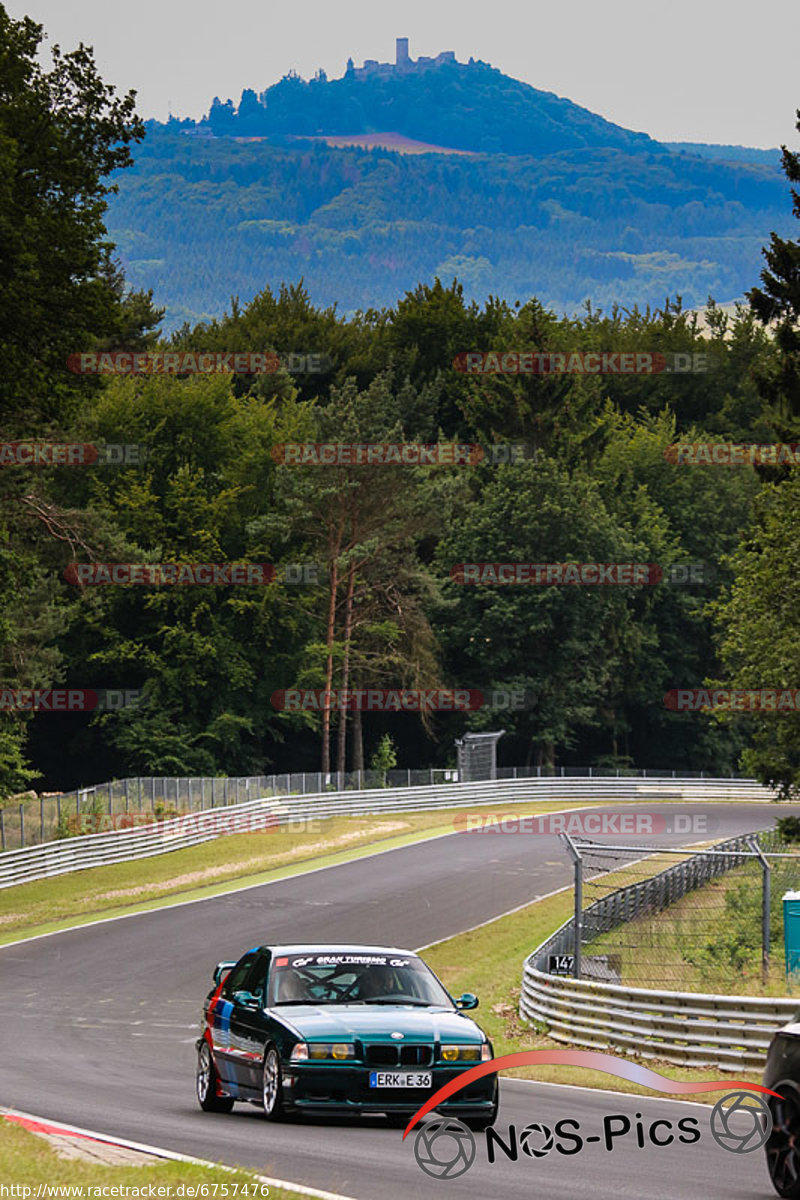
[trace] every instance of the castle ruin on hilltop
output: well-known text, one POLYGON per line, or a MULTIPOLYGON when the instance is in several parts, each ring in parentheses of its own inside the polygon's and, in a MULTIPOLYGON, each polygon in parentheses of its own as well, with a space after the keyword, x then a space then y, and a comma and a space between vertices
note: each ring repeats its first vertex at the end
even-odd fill
POLYGON ((348 59, 346 71, 346 75, 358 77, 388 75, 397 72, 404 72, 439 66, 445 63, 457 61, 454 51, 442 51, 435 57, 420 56, 416 61, 409 56, 409 38, 400 36, 396 40, 396 58, 394 63, 383 63, 373 59, 365 59, 363 67, 358 68, 354 66, 352 58, 348 59))

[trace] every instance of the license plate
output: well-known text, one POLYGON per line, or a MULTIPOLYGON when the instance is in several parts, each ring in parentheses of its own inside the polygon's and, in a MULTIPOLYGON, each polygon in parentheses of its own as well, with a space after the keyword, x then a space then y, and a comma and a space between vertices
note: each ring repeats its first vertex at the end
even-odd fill
POLYGON ((432 1072, 370 1072, 369 1083, 370 1088, 391 1087, 430 1088, 432 1084, 432 1072))

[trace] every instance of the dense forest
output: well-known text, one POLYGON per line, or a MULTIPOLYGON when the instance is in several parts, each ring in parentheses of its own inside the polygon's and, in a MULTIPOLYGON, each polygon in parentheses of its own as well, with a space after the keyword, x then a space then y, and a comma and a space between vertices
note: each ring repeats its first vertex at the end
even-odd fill
MULTIPOLYGON (((389 734, 401 766, 450 765, 454 739, 468 729, 506 728, 501 752, 505 763, 636 765, 723 772, 742 767, 790 788, 800 781, 799 714, 681 712, 664 703, 667 692, 715 681, 733 687, 798 687, 800 584, 794 567, 800 527, 797 467, 686 465, 668 452, 674 443, 799 441, 800 245, 772 235, 762 284, 731 317, 712 303, 704 327, 677 300, 560 314, 532 292, 517 304, 486 292, 478 303, 449 271, 431 280, 415 259, 403 263, 423 281, 345 314, 292 270, 272 288, 262 267, 258 293, 214 320, 186 322, 166 338, 152 294, 125 279, 104 224, 110 180, 131 179, 113 211, 149 213, 155 239, 232 220, 262 224, 266 188, 272 224, 293 226, 323 208, 342 278, 361 278, 346 249, 356 196, 380 217, 387 177, 401 176, 402 221, 451 209, 472 222, 490 207, 512 250, 522 209, 535 232, 569 196, 575 215, 607 202, 609 220, 626 223, 631 215, 598 179, 592 150, 537 193, 524 159, 477 164, 495 198, 474 197, 455 164, 429 159, 421 176, 397 156, 258 150, 170 135, 146 138, 132 99, 104 91, 88 50, 75 51, 46 69, 38 63, 39 26, 11 20, 0 5, 0 44, 13 84, 0 120, 0 158, 13 169, 0 195, 0 397, 3 441, 137 447, 135 457, 106 453, 78 465, 4 463, 0 470, 0 663, 4 693, 52 687, 134 692, 142 702, 106 712, 0 711, 0 795, 135 774, 245 774, 289 769, 358 768, 389 734), (276 691, 329 688, 520 690, 528 699, 519 709, 432 713, 286 711, 274 703, 276 691), (325 373, 78 375, 66 365, 71 354, 156 351, 318 353, 325 373), (684 374, 469 374, 453 365, 465 351, 703 354, 710 369, 684 374), (82 585, 76 565, 238 563, 315 566, 298 584, 279 577, 260 586, 82 585), (578 562, 658 564, 661 576, 639 586, 464 586, 453 568, 466 562, 578 562), (525 447, 515 462, 490 453, 467 465, 292 464, 281 448, 296 445, 421 443, 525 447), (160 170, 173 173, 169 203, 160 170)), ((766 242, 778 192, 766 167, 730 168, 696 159, 679 188, 666 155, 613 167, 635 213, 650 212, 652 239, 692 246, 686 205, 696 204, 698 223, 735 220, 766 242), (708 190, 727 170, 732 192, 710 213, 708 190)), ((188 252, 175 292, 191 310, 213 272, 188 252)), ((249 243, 223 234, 216 253, 243 268, 249 243)), ((788 181, 800 182, 800 160, 785 154, 788 181)), ((780 192, 783 228, 792 202, 784 179, 780 192)), ((551 238, 553 279, 565 269, 551 238)), ((281 239, 273 225, 254 236, 281 239)))
POLYGON ((777 166, 717 161, 694 154, 675 154, 654 143, 642 150, 607 147, 576 149, 540 156, 482 155, 464 158, 440 154, 408 155, 383 149, 332 148, 321 142, 284 145, 194 136, 150 123, 133 168, 117 174, 118 195, 110 197, 107 224, 131 285, 153 291, 167 310, 164 330, 222 314, 233 296, 248 302, 265 286, 302 278, 316 302, 348 314, 370 307, 388 307, 419 282, 460 279, 468 302, 494 295, 513 303, 533 295, 558 312, 578 313, 587 299, 598 305, 659 306, 667 295, 681 295, 686 308, 702 306, 710 294, 723 303, 741 297, 758 272, 764 230, 790 231, 784 180, 777 166))

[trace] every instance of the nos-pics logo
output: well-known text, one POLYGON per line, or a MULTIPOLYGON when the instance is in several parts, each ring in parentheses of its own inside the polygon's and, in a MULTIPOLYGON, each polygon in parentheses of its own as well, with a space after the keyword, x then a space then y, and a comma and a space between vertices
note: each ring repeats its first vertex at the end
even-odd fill
MULTIPOLYGON (((492 1165, 502 1157, 517 1162, 521 1153, 531 1160, 544 1158, 554 1149, 560 1154, 569 1156, 579 1153, 588 1143, 601 1143, 608 1152, 624 1137, 631 1144, 631 1135, 640 1149, 650 1146, 657 1148, 678 1142, 689 1145, 701 1140, 698 1117, 684 1117, 675 1122, 660 1118, 647 1123, 637 1112, 635 1122, 622 1113, 603 1117, 602 1134, 582 1134, 579 1121, 572 1119, 559 1120, 552 1128, 542 1123, 530 1123, 517 1133, 516 1125, 510 1125, 504 1138, 492 1127, 485 1131, 487 1162, 492 1165)), ((724 1149, 733 1153, 751 1153, 764 1145, 772 1133, 773 1123, 771 1111, 764 1097, 749 1091, 734 1091, 722 1097, 711 1111, 709 1128, 713 1139, 724 1149)), ((435 1116, 418 1129, 414 1144, 414 1154, 419 1167, 432 1178, 455 1179, 469 1171, 477 1157, 476 1139, 468 1127, 456 1118, 435 1116)))

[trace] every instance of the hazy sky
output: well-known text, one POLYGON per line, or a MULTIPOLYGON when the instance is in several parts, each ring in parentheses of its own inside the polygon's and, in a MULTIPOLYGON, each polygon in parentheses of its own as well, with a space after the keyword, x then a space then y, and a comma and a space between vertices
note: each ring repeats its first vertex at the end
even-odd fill
POLYGON ((800 73, 797 68, 800 0, 530 0, 406 0, 392 7, 378 0, 301 0, 278 4, 270 0, 42 0, 4 0, 11 16, 31 15, 65 51, 81 41, 92 46, 103 78, 121 91, 136 87, 139 113, 144 117, 201 116, 215 95, 236 100, 245 86, 260 92, 293 67, 306 79, 320 66, 333 78, 342 75, 349 54, 359 66, 365 57, 394 60, 395 36, 409 36, 411 57, 453 50, 460 61, 478 57, 512 76, 572 100, 621 125, 664 140, 733 143, 757 146, 797 145, 794 113, 800 106, 800 73))

